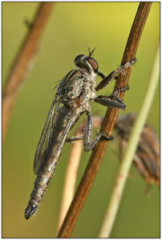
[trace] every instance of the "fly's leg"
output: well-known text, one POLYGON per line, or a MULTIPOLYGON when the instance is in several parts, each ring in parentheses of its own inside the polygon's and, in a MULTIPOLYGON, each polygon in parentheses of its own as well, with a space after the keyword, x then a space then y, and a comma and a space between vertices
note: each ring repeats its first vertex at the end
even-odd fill
MULTIPOLYGON (((98 133, 94 140, 92 142, 92 117, 90 113, 91 112, 87 112, 88 120, 87 125, 85 131, 85 136, 76 136, 69 138, 66 139, 66 142, 70 142, 79 140, 84 139, 84 141, 85 151, 89 151, 93 149, 93 148, 99 140, 112 140, 113 138, 114 137, 109 137, 103 133, 102 132, 98 133)), ((112 93, 111 95, 107 96, 99 96, 94 99, 94 100, 102 105, 107 106, 114 108, 121 109, 126 109, 126 105, 123 102, 117 95, 117 93, 120 93, 129 89, 129 85, 125 87, 117 90, 112 93), (114 99, 116 100, 113 100, 114 99)))
POLYGON ((121 66, 117 69, 116 70, 111 72, 108 76, 105 77, 105 76, 102 72, 98 71, 97 73, 102 79, 102 80, 98 85, 96 88, 96 92, 97 91, 104 88, 105 87, 109 84, 112 79, 114 79, 117 74, 122 73, 120 74, 125 74, 124 70, 130 67, 136 62, 136 58, 135 58, 130 61, 121 66))
POLYGON ((111 96, 112 97, 106 96, 108 97, 104 96, 99 96, 95 98, 94 101, 100 104, 108 107, 108 106, 113 108, 122 109, 126 109, 126 105, 123 103, 121 99, 116 96, 115 97, 117 101, 110 99, 113 97, 111 96))
POLYGON ((90 112, 87 112, 87 121, 88 119, 87 124, 85 130, 84 147, 85 151, 87 151, 87 152, 91 151, 98 142, 98 141, 103 140, 111 140, 114 138, 111 136, 107 136, 105 133, 101 132, 98 133, 94 140, 92 140, 92 117, 90 112))
POLYGON ((73 137, 68 138, 67 137, 66 142, 70 142, 84 139, 84 136, 75 136, 73 137))
POLYGON ((117 93, 120 93, 129 89, 129 87, 127 86, 121 89, 119 89, 113 92, 111 95, 107 96, 102 96, 100 95, 95 98, 94 101, 97 102, 102 105, 107 106, 114 108, 121 109, 119 108, 124 109, 126 109, 126 105, 124 103, 117 95, 117 93), (113 100, 114 99, 116 100, 113 100))
POLYGON ((129 90, 129 86, 127 84, 127 86, 120 89, 114 91, 109 97, 116 99, 118 102, 123 104, 123 102, 117 95, 117 93, 119 93, 129 90))
POLYGON ((107 136, 105 133, 101 132, 98 133, 94 140, 92 140, 92 117, 90 112, 88 110, 87 115, 87 124, 85 129, 85 133, 84 136, 76 136, 69 138, 66 139, 66 142, 70 142, 79 140, 84 139, 84 147, 85 151, 89 152, 90 151, 91 151, 98 142, 98 141, 103 140, 113 140, 113 137, 111 136, 107 136))

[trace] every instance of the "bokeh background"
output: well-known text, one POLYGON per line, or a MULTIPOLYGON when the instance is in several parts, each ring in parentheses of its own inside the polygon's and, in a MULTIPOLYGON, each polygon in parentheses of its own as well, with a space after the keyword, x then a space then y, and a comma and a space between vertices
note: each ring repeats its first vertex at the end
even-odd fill
MULTIPOLYGON (((55 92, 53 90, 57 80, 61 80, 68 71, 74 68, 73 59, 79 54, 88 54, 88 45, 91 49, 96 47, 94 55, 98 62, 102 72, 106 74, 117 68, 120 64, 128 36, 138 7, 138 3, 82 3, 63 3, 57 2, 54 7, 40 43, 39 52, 35 65, 21 88, 12 116, 3 147, 3 161, 2 168, 3 174, 2 193, 2 223, 3 237, 11 238, 44 237, 56 237, 62 192, 68 157, 71 148, 70 144, 66 144, 55 175, 36 216, 27 221, 24 217, 24 212, 32 190, 35 177, 33 170, 33 160, 38 141, 55 92)), ((128 237, 153 238, 159 237, 160 208, 159 203, 159 190, 157 184, 153 185, 146 196, 146 183, 134 167, 131 168, 131 175, 128 179, 111 237, 116 238, 128 237)), ((103 220, 119 167, 118 157, 111 149, 111 143, 109 145, 93 186, 79 217, 72 236, 81 238, 97 237, 103 220)), ((142 37, 137 54, 138 61, 132 71, 130 83, 130 90, 126 94, 124 100, 127 106, 127 111, 120 111, 120 115, 132 112, 138 113, 140 109, 148 83, 159 37, 159 3, 153 3, 142 37)), ((24 23, 25 19, 32 21, 38 7, 39 2, 3 2, 2 7, 3 71, 2 75, 4 84, 12 63, 28 30, 24 23)), ((159 89, 158 89, 147 121, 159 136, 159 89)), ((87 164, 90 154, 83 152, 77 180, 78 184, 87 164)), ((104 116, 106 108, 92 102, 93 113, 100 116, 104 116)), ((114 84, 113 81, 109 87, 101 91, 101 94, 110 94, 114 84)), ((82 117, 81 122, 86 118, 82 117)))

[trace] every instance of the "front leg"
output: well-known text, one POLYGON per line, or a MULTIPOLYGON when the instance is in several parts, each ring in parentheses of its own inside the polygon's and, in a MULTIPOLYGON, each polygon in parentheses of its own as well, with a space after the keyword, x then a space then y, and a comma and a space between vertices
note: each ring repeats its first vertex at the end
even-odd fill
POLYGON ((108 85, 111 80, 115 78, 116 75, 120 73, 124 74, 124 70, 130 67, 136 62, 136 58, 133 59, 125 64, 121 66, 117 69, 116 70, 111 72, 108 76, 105 77, 104 74, 99 71, 97 73, 102 79, 102 80, 98 85, 96 88, 96 91, 100 90, 101 89, 102 89, 108 85))
POLYGON ((128 90, 129 88, 127 85, 125 88, 119 89, 112 93, 111 95, 107 96, 97 96, 94 100, 94 101, 99 103, 100 104, 108 107, 108 106, 113 108, 122 109, 126 109, 126 105, 124 103, 117 95, 117 93, 118 93, 128 90), (114 99, 116 100, 113 100, 114 99))

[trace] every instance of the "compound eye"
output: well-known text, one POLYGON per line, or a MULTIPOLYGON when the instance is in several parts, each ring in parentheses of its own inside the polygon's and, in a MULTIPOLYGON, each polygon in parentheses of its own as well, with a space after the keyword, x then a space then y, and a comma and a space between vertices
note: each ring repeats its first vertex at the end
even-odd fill
POLYGON ((82 58, 85 56, 82 54, 81 54, 77 56, 74 61, 76 65, 81 62, 82 62, 82 58))
POLYGON ((94 72, 97 72, 98 70, 98 64, 96 60, 94 58, 88 57, 87 60, 91 65, 94 70, 94 72))

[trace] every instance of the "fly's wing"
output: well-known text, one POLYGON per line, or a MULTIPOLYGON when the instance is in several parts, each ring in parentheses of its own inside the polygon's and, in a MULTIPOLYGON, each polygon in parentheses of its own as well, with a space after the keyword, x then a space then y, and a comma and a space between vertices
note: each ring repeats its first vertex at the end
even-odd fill
POLYGON ((43 162, 46 161, 46 158, 50 150, 51 146, 51 141, 52 137, 53 129, 55 126, 56 117, 57 113, 57 110, 59 106, 59 99, 56 97, 52 103, 51 107, 46 120, 41 136, 38 144, 35 156, 34 163, 34 171, 36 175, 40 173, 42 169, 41 168, 43 162))
POLYGON ((55 128, 55 123, 57 115, 57 110, 59 106, 60 102, 60 98, 64 93, 64 87, 68 86, 67 85, 67 83, 72 77, 72 76, 76 74, 78 72, 75 70, 71 70, 63 79, 60 83, 56 94, 56 97, 53 102, 48 115, 42 132, 37 148, 34 161, 34 171, 37 175, 43 171, 42 166, 45 164, 43 164, 46 160, 50 150, 51 150, 52 139, 53 131, 54 126, 55 128))

